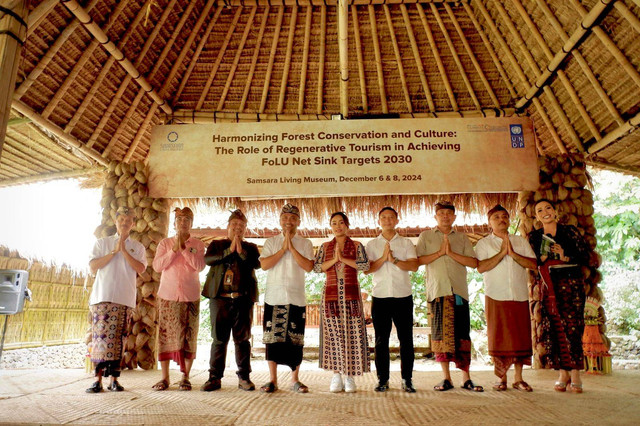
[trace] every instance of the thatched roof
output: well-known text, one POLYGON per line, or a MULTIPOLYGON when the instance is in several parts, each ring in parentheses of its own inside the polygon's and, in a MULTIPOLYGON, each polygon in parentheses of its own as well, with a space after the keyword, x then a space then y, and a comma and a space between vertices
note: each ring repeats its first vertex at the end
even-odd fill
MULTIPOLYGON (((489 116, 525 113, 533 118, 540 154, 553 155, 565 152, 585 152, 590 164, 640 175, 640 132, 634 132, 640 123, 640 7, 637 1, 513 0, 428 1, 424 0, 349 0, 348 68, 349 82, 346 105, 340 98, 340 60, 338 52, 338 9, 334 0, 133 0, 31 1, 28 35, 22 51, 12 116, 17 120, 10 124, 0 163, 0 185, 95 171, 110 160, 131 161, 147 159, 151 126, 167 122, 238 121, 305 119, 324 119, 347 110, 349 117, 489 116)), ((486 204, 482 199, 464 196, 467 203, 479 206, 486 204)))

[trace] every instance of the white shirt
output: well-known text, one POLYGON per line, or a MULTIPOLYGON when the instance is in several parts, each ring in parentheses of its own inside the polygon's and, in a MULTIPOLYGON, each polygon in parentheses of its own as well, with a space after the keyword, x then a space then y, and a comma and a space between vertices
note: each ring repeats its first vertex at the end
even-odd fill
MULTIPOLYGON (((379 269, 373 273, 373 286, 372 296, 379 298, 400 298, 410 296, 412 293, 411 283, 409 277, 409 272, 401 269, 396 265, 391 262, 385 261, 379 269)), ((411 240, 396 233, 393 238, 389 241, 393 256, 402 261, 417 258, 415 248, 411 240)), ((381 234, 376 238, 367 243, 366 250, 367 256, 372 263, 382 257, 387 241, 381 234)))
MULTIPOLYGON (((485 295, 495 300, 504 301, 528 301, 528 274, 526 269, 520 265, 510 256, 505 256, 494 268, 483 273, 485 289, 485 295)), ((503 239, 491 233, 490 235, 480 240, 476 245, 475 250, 478 260, 485 260, 491 258, 501 251, 503 239)), ((527 240, 520 236, 514 235, 509 235, 509 239, 514 251, 521 256, 535 258, 535 254, 527 240)))
MULTIPOLYGON (((267 271, 266 289, 264 302, 272 306, 279 305, 286 305, 290 304, 298 306, 306 306, 305 281, 305 270, 298 265, 290 251, 287 251, 275 265, 267 271)), ((266 240, 261 253, 260 259, 269 257, 281 250, 284 242, 284 235, 280 234, 266 240)), ((313 246, 311 241, 296 234, 292 239, 293 246, 302 256, 310 260, 314 260, 313 246)))
MULTIPOLYGON (((466 266, 462 265, 449 256, 443 255, 426 266, 426 277, 427 299, 430 302, 437 298, 454 294, 458 295, 468 301, 469 297, 468 293, 467 274, 466 266)), ((424 231, 420 234, 417 246, 417 250, 418 256, 430 255, 438 251, 442 245, 444 234, 437 228, 424 231)), ((469 257, 476 257, 473 248, 467 236, 463 233, 459 233, 452 230, 448 236, 452 252, 469 257)))
MULTIPOLYGON (((105 266, 97 271, 89 301, 89 306, 103 302, 115 303, 135 308, 136 304, 136 272, 129 264, 122 253, 118 252, 114 256, 105 266)), ((107 255, 115 249, 119 237, 117 234, 97 240, 93 249, 91 259, 96 259, 107 255)), ((125 242, 125 247, 132 257, 143 264, 146 269, 147 263, 146 252, 144 246, 140 243, 129 238, 125 242)))

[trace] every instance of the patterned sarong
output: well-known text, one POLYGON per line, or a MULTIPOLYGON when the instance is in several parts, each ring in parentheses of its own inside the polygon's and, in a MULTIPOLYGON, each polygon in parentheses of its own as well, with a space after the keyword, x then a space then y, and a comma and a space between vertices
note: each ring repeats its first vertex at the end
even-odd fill
POLYGON ((165 300, 158 297, 159 305, 159 361, 173 360, 179 365, 181 372, 185 373, 185 359, 195 359, 197 347, 197 338, 199 326, 199 307, 200 301, 190 302, 180 302, 165 300))
POLYGON ((264 308, 263 331, 263 342, 266 347, 266 354, 265 358, 269 361, 273 361, 278 364, 287 365, 293 370, 301 364, 302 360, 304 341, 304 334, 306 322, 306 307, 302 307, 294 305, 277 305, 273 306, 265 303, 264 308))
POLYGON ((469 305, 467 301, 458 296, 453 295, 438 298, 429 303, 432 317, 432 348, 436 356, 436 361, 441 362, 454 362, 457 368, 465 371, 469 369, 471 358, 470 321, 469 305))
POLYGON ((92 340, 89 345, 91 361, 94 363, 96 376, 100 373, 104 376, 109 376, 118 377, 120 374, 120 367, 123 351, 123 340, 126 336, 126 327, 129 310, 127 306, 114 303, 102 302, 89 307, 92 326, 92 340))

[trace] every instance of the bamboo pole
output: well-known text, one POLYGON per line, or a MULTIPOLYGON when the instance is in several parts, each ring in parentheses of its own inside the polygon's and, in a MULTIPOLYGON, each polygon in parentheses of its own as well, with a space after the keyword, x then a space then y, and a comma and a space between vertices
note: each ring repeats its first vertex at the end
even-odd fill
POLYGON ((54 172, 61 171, 62 163, 56 161, 52 159, 40 155, 38 151, 26 147, 18 141, 14 139, 6 138, 12 142, 11 144, 6 144, 3 153, 3 158, 10 158, 8 156, 4 157, 4 154, 10 154, 14 158, 18 158, 33 169, 35 167, 44 169, 49 172, 54 172), (51 161, 51 163, 45 162, 45 159, 51 161))
POLYGON ((300 76, 300 87, 298 95, 298 114, 302 114, 304 110, 304 104, 306 83, 308 66, 310 35, 313 10, 313 6, 308 6, 306 15, 303 54, 300 76))
POLYGON ((200 109, 204 103, 223 58, 229 43, 232 37, 242 12, 243 8, 237 8, 232 22, 227 32, 226 36, 220 49, 212 70, 209 75, 196 106, 196 109, 200 109))
POLYGON ((217 7, 215 11, 214 16, 210 21, 196 48, 196 49, 188 67, 183 76, 180 84, 173 98, 173 105, 177 104, 192 72, 196 65, 200 55, 205 45, 209 38, 210 34, 214 27, 224 7, 217 7))
POLYGON ((265 77, 260 107, 258 112, 263 113, 265 109, 274 62, 277 51, 277 47, 278 41, 283 19, 284 11, 284 6, 280 6, 279 8, 275 30, 272 42, 268 65, 265 77))
MULTIPOLYGON (((129 123, 129 121, 133 116, 138 106, 144 95, 144 91, 140 90, 129 106, 126 112, 123 117, 119 122, 115 132, 109 137, 109 141, 106 146, 102 153, 103 158, 108 158, 110 153, 112 149, 118 141, 122 132, 126 128, 129 123)), ((98 136, 99 135, 95 133, 92 135, 92 146, 98 136), (94 134, 96 139, 93 139, 94 134)))
POLYGON ((640 112, 633 117, 625 122, 622 126, 620 126, 604 136, 597 142, 589 147, 587 151, 590 155, 608 146, 617 140, 636 130, 640 125, 640 112))
POLYGON ((407 32, 409 38, 412 51, 419 75, 425 96, 429 107, 429 111, 431 112, 435 111, 435 107, 430 89, 429 88, 424 68, 410 19, 406 5, 401 4, 400 7, 407 32))
POLYGON ((451 105, 453 111, 458 111, 459 109, 452 87, 449 80, 447 71, 444 66, 439 51, 422 5, 416 5, 421 21, 424 30, 427 36, 432 53, 436 61, 437 66, 448 96, 450 101, 451 105))
POLYGON ((27 22, 27 32, 26 36, 28 37, 32 34, 35 29, 50 12, 54 9, 57 4, 59 4, 60 0, 44 0, 30 12, 28 13, 27 22))
POLYGON ((327 10, 325 5, 321 5, 320 41, 320 50, 319 63, 318 76, 317 99, 317 114, 322 114, 323 108, 324 80, 324 70, 326 54, 326 16, 327 10))
POLYGON ((220 99, 216 108, 218 110, 222 110, 232 82, 234 78, 236 70, 244 48, 249 33, 252 28, 253 21, 257 10, 257 6, 253 6, 251 10, 249 17, 245 26, 245 30, 244 31, 230 70, 222 93, 220 99))
POLYGON ((26 20, 28 12, 27 5, 24 0, 14 0, 7 2, 3 2, 3 7, 7 10, 2 12, 0 19, 0 159, 1 157, 11 110, 11 103, 14 95, 15 83, 19 66, 22 46, 26 38, 27 26, 26 20))
POLYGON ((388 114, 388 107, 382 65, 382 61, 377 30, 377 25, 374 6, 372 5, 368 5, 368 10, 371 29, 372 39, 373 43, 377 74, 380 99, 383 113, 388 114))
POLYGON ((357 6, 353 5, 351 8, 351 12, 353 24, 356 49, 357 61, 359 76, 360 89, 362 105, 362 109, 365 114, 368 113, 368 102, 366 84, 366 80, 364 68, 364 63, 362 49, 362 45, 358 17, 357 6))
POLYGON ((13 106, 18 112, 31 119, 33 123, 45 129, 53 134, 60 139, 94 160, 99 164, 104 165, 108 165, 108 161, 102 157, 98 152, 85 146, 84 144, 74 137, 66 133, 60 128, 49 121, 44 119, 40 116, 31 108, 21 101, 13 99, 13 106))
POLYGON ((413 110, 406 80, 406 77, 398 44, 394 29, 390 11, 388 5, 385 4, 382 6, 385 13, 385 15, 390 34, 391 42, 394 52, 404 95, 408 111, 412 112, 413 110))
POLYGON ((291 13, 290 24, 288 37, 284 65, 279 94, 277 110, 278 114, 282 113, 284 108, 284 104, 289 72, 290 70, 293 47, 293 41, 296 27, 298 7, 293 5, 291 13))
POLYGON ((634 29, 635 31, 640 33, 640 19, 623 3, 625 2, 615 1, 613 4, 614 8, 625 18, 634 29))
POLYGON ((65 144, 60 145, 54 141, 51 140, 51 136, 44 131, 33 123, 28 125, 30 133, 38 137, 24 136, 21 139, 8 137, 14 147, 19 147, 21 152, 28 156, 45 161, 53 167, 76 168, 92 163, 85 155, 79 155, 75 151, 76 156, 72 158, 68 157, 68 148, 65 144))
MULTIPOLYGON (((331 114, 300 114, 248 113, 239 113, 223 112, 211 110, 194 110, 180 109, 174 111, 172 115, 165 115, 161 121, 165 123, 198 124, 204 123, 233 122, 242 121, 247 122, 270 121, 300 121, 331 120, 331 114)), ((499 109, 493 108, 486 108, 488 109, 457 111, 439 111, 420 113, 402 113, 398 114, 398 118, 409 118, 413 117, 420 118, 453 117, 510 117, 516 115, 516 110, 512 108, 499 109)))
MULTIPOLYGON (((500 45, 502 50, 507 57, 518 77, 524 86, 525 91, 529 89, 530 86, 528 80, 514 55, 504 39, 488 11, 482 2, 478 0, 477 5, 487 24, 493 33, 495 38, 500 45)), ((539 99, 535 97, 534 101, 534 105, 543 120, 556 144, 561 153, 566 154, 567 150, 559 136, 539 99)), ((540 147, 538 151, 542 151, 540 147)))
POLYGON ((21 117, 22 118, 17 118, 9 119, 8 124, 7 122, 7 127, 16 126, 23 124, 29 123, 32 121, 31 120, 27 118, 21 117))
POLYGON ((342 117, 348 117, 349 109, 348 84, 349 83, 348 54, 348 7, 347 0, 339 0, 338 5, 338 44, 339 52, 340 74, 340 109, 342 117))
MULTIPOLYGON (((542 74, 534 84, 528 94, 534 91, 536 94, 541 85, 546 85, 551 83, 551 78, 555 70, 560 81, 574 103, 581 116, 596 139, 600 139, 600 133, 579 98, 575 89, 569 80, 564 70, 560 68, 561 64, 554 59, 559 55, 554 55, 537 27, 519 0, 512 0, 517 10, 539 45, 550 63, 545 68, 542 74), (547 79, 542 78, 547 74, 547 79)), ((571 49, 564 45, 562 51, 567 53, 560 55, 563 61, 569 54, 571 49)), ((516 108, 522 108, 517 101, 516 108)))
MULTIPOLYGON (((624 54, 611 39, 601 27, 595 25, 592 29, 594 33, 600 40, 611 54, 619 63, 636 85, 640 86, 640 73, 626 57, 624 54)), ((588 15, 587 11, 585 9, 580 3, 575 0, 572 0, 571 3, 581 16, 583 18, 588 15)))
POLYGON ((437 8, 434 4, 430 4, 432 13, 435 17, 438 24, 447 44, 468 92, 472 99, 477 109, 481 109, 480 103, 477 97, 460 59, 456 49, 437 8))
MULTIPOLYGON (((578 49, 574 49, 571 53, 577 62, 609 112, 614 118, 618 125, 624 124, 624 120, 605 91, 583 56, 578 49)), ((545 0, 536 0, 536 4, 543 12, 561 39, 564 44, 571 38, 565 33, 564 29, 553 12, 550 9, 545 0)))
POLYGON ((65 6, 102 45, 104 49, 112 55, 123 68, 149 95, 166 113, 170 113, 171 109, 163 98, 162 99, 148 81, 142 75, 130 60, 124 56, 123 52, 119 49, 91 18, 87 12, 80 6, 76 0, 60 0, 65 6))
MULTIPOLYGON (((218 0, 218 4, 230 7, 245 7, 258 6, 262 7, 267 6, 275 7, 282 6, 337 6, 340 0, 218 0)), ((376 5, 387 4, 392 5, 397 4, 434 3, 438 4, 443 3, 452 3, 457 5, 469 0, 345 0, 345 3, 350 6, 359 5, 376 5)))
POLYGON ((249 73, 245 85, 240 105, 238 108, 238 112, 242 112, 245 108, 254 74, 257 63, 259 57, 260 49, 263 39, 269 12, 271 7, 265 6, 259 31, 257 38, 256 44, 252 58, 249 73))
POLYGON ((466 37, 450 5, 445 2, 444 7, 454 26, 472 63, 493 103, 496 108, 500 108, 500 104, 491 86, 486 77, 484 72, 480 66, 472 49, 468 42, 466 37))
POLYGON ((105 171, 105 167, 92 167, 94 168, 56 172, 37 175, 21 177, 12 179, 0 180, 0 187, 6 187, 32 183, 37 182, 44 182, 53 180, 75 178, 105 171))
POLYGON ((145 118, 143 122, 138 128, 136 135, 128 148, 127 152, 123 160, 125 162, 129 162, 131 159, 141 139, 146 132, 149 128, 149 124, 151 120, 154 116, 157 110, 157 104, 152 104, 150 109, 145 118))
POLYGON ((623 166, 615 164, 612 164, 604 162, 592 160, 586 160, 586 163, 594 167, 615 171, 623 173, 630 174, 640 177, 640 168, 631 166, 623 166))
MULTIPOLYGON (((76 81, 78 75, 93 54, 94 50, 98 47, 99 43, 97 39, 92 38, 88 46, 84 48, 81 56, 74 65, 62 84, 56 91, 52 99, 50 100, 41 114, 43 118, 48 119, 53 110, 55 109, 61 99, 66 95, 67 91, 73 82, 76 81)), ((120 2, 109 17, 103 30, 106 35, 123 11, 128 5, 126 2, 120 2)))

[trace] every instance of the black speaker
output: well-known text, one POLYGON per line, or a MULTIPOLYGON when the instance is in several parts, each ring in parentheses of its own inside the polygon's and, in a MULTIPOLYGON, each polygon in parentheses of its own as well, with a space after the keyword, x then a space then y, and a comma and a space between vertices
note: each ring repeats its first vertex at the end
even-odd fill
POLYGON ((27 295, 28 272, 24 270, 0 270, 0 314, 11 315, 22 312, 24 305, 25 298, 27 295))

